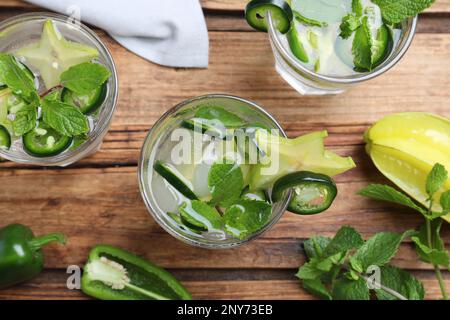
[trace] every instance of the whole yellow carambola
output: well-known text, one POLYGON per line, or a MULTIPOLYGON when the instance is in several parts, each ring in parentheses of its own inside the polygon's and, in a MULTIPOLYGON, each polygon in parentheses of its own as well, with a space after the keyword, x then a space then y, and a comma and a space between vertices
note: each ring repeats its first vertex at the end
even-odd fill
MULTIPOLYGON (((366 150, 372 159, 375 165, 383 174, 400 188, 420 203, 428 207, 429 203, 425 188, 427 176, 436 162, 442 164, 450 173, 450 119, 427 113, 399 113, 387 116, 372 126, 365 134, 366 150)), ((450 189, 450 177, 442 189, 434 195, 433 210, 442 211, 439 200, 442 193, 450 189)), ((442 218, 450 223, 450 214, 442 218)))

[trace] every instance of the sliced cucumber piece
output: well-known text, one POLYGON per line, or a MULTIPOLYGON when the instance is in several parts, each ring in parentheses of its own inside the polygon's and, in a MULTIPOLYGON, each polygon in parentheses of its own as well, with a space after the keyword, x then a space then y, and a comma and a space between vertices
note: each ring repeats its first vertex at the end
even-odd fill
POLYGON ((11 137, 8 131, 4 126, 0 125, 0 149, 3 149, 7 150, 10 148, 11 144, 11 137))
POLYGON ((61 96, 61 100, 64 102, 79 108, 82 113, 88 115, 93 113, 98 110, 98 108, 102 105, 106 98, 107 92, 107 82, 100 87, 92 92, 86 95, 80 95, 66 88, 63 89, 61 96))
POLYGON ((377 35, 373 42, 372 49, 372 63, 373 67, 380 65, 384 61, 391 51, 393 46, 393 41, 391 33, 387 26, 383 24, 377 31, 377 35))
POLYGON ((69 148, 73 140, 73 138, 62 135, 55 130, 43 123, 40 123, 38 127, 29 132, 23 136, 23 142, 25 151, 30 154, 37 157, 48 157, 57 155, 69 148))
POLYGON ((183 222, 191 227, 200 231, 212 231, 221 230, 223 226, 223 221, 222 217, 216 209, 201 201, 193 200, 194 201, 186 202, 179 207, 181 218, 183 222))
POLYGON ((288 207, 288 210, 294 213, 302 215, 310 215, 320 213, 328 209, 333 202, 337 194, 337 187, 333 180, 329 176, 306 171, 301 171, 289 174, 281 178, 275 182, 272 193, 272 201, 277 202, 282 200, 287 190, 293 189, 293 195, 288 207))
POLYGON ((224 127, 229 128, 237 128, 245 126, 246 122, 238 116, 232 113, 224 108, 216 106, 202 106, 197 110, 195 114, 195 118, 207 120, 211 120, 220 122, 224 127))
POLYGON ((297 58, 301 61, 307 63, 309 62, 309 58, 307 53, 301 41, 296 27, 294 23, 291 28, 287 34, 287 38, 290 48, 292 52, 295 56, 297 58))
POLYGON ((154 170, 158 173, 167 181, 177 190, 186 197, 192 200, 197 200, 198 198, 192 190, 192 185, 176 168, 169 164, 164 163, 158 160, 154 165, 154 170))
POLYGON ((267 202, 268 200, 267 196, 264 190, 260 190, 252 191, 249 190, 249 187, 246 187, 243 191, 241 197, 242 199, 249 200, 256 200, 263 201, 267 202))
POLYGON ((214 121, 202 119, 194 118, 193 119, 183 120, 181 124, 181 127, 198 132, 212 136, 220 139, 224 139, 227 134, 227 129, 220 123, 214 121))
POLYGON ((188 224, 184 221, 183 221, 182 217, 178 214, 170 212, 167 213, 167 214, 172 220, 176 222, 181 229, 192 232, 196 234, 201 234, 202 231, 206 231, 204 230, 199 230, 195 228, 192 228, 192 226, 188 226, 188 224))
POLYGON ((293 19, 293 13, 291 8, 287 2, 282 0, 253 0, 248 3, 245 11, 245 15, 246 19, 250 26, 257 30, 267 32, 268 28, 267 14, 270 12, 273 21, 274 21, 276 29, 282 33, 287 33, 291 27, 291 23, 293 19))

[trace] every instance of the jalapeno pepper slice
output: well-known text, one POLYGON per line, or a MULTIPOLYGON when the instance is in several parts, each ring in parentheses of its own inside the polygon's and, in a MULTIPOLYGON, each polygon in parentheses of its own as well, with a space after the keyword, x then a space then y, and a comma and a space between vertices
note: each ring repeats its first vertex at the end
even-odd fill
POLYGON ((274 202, 281 201, 287 190, 292 189, 293 191, 291 200, 287 209, 291 212, 302 215, 310 215, 320 213, 328 209, 333 202, 337 194, 337 189, 336 185, 332 179, 326 175, 305 171, 301 171, 286 175, 275 182, 272 193, 272 199, 274 202))
POLYGON ((246 19, 250 26, 257 30, 267 32, 268 28, 267 14, 270 13, 277 29, 279 31, 284 34, 284 33, 288 32, 291 27, 291 23, 293 19, 293 13, 291 8, 287 2, 282 0, 253 0, 248 3, 245 11, 245 15, 246 19))
POLYGON ((11 144, 11 137, 8 131, 4 126, 0 125, 0 149, 3 149, 7 150, 10 148, 11 144))
POLYGON ((107 83, 104 83, 102 86, 94 90, 90 93, 85 95, 80 95, 66 88, 63 89, 61 96, 62 101, 66 103, 74 106, 80 109, 81 112, 88 115, 93 113, 98 110, 98 108, 102 105, 106 98, 107 92, 107 83))
POLYGON ((45 157, 54 156, 59 154, 66 150, 71 144, 73 140, 73 138, 62 135, 55 130, 51 128, 43 123, 40 123, 38 127, 23 136, 23 143, 25 151, 34 156, 39 157, 45 157))

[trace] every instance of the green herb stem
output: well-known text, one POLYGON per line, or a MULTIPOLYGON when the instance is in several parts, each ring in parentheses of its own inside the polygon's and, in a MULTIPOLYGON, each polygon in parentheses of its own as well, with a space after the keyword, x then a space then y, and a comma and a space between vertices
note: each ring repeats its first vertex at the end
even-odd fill
MULTIPOLYGON (((445 285, 439 266, 435 264, 433 264, 437 280, 438 280, 441 292, 444 300, 448 300, 448 297, 445 285)), ((426 221, 427 239, 429 248, 433 249, 431 230, 431 222, 429 219, 425 219, 426 221)), ((431 214, 431 208, 432 204, 430 204, 429 214, 431 214)))
POLYGON ((43 98, 56 90, 62 89, 63 87, 62 85, 58 85, 56 86, 51 88, 46 91, 40 95, 40 98, 43 98))

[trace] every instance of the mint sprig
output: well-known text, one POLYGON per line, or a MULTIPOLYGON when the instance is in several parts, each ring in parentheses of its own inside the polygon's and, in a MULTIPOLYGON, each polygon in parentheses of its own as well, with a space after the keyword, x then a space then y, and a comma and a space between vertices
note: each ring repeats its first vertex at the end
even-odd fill
POLYGON ((336 234, 334 238, 314 237, 304 242, 304 247, 308 260, 299 270, 296 276, 302 280, 303 287, 309 292, 323 299, 346 300, 368 300, 373 290, 377 295, 378 299, 423 299, 425 294, 421 282, 405 271, 389 266, 388 264, 397 251, 402 240, 412 234, 410 230, 403 234, 389 233, 380 233, 376 234, 366 241, 362 240, 361 235, 354 229, 348 226, 343 226, 336 234), (377 267, 380 271, 381 283, 375 283, 376 287, 372 290, 368 284, 370 268, 377 267), (401 275, 396 277, 395 273, 401 275))
POLYGON ((352 52, 354 59, 353 59, 355 67, 367 70, 371 70, 373 65, 372 56, 372 48, 373 42, 371 33, 369 25, 368 17, 363 17, 361 24, 356 30, 352 45, 352 52))
POLYGON ((61 79, 61 84, 54 88, 51 88, 40 96, 35 86, 33 74, 11 54, 0 53, 0 82, 8 87, 12 99, 18 103, 7 110, 12 117, 12 130, 15 135, 21 137, 36 127, 37 121, 42 121, 62 135, 72 137, 84 137, 89 131, 89 126, 87 118, 77 107, 60 101, 60 89, 64 87, 79 94, 87 94, 97 89, 104 84, 111 75, 110 71, 102 65, 94 63, 84 63, 74 66, 62 74, 61 79), (42 117, 38 120, 38 108, 42 107, 42 117))
POLYGON ((77 108, 71 105, 59 101, 43 99, 42 104, 43 118, 44 122, 58 132, 66 136, 71 137, 82 135, 89 132, 89 125, 86 116, 77 108))
MULTIPOLYGON (((425 295, 425 291, 423 286, 421 282, 414 277, 409 273, 399 268, 392 266, 388 265, 380 268, 381 278, 381 285, 391 289, 405 297, 407 297, 411 300, 423 300, 425 295)), ((376 295, 379 300, 397 300, 398 298, 385 290, 381 289, 376 289, 375 291, 376 295)))
POLYGON ((399 23, 411 17, 415 16, 431 6, 436 0, 373 0, 371 1, 380 7, 383 18, 386 22, 390 24, 394 24, 399 23))
POLYGON ((36 127, 37 117, 37 108, 33 105, 24 105, 20 110, 15 113, 15 117, 12 123, 13 131, 16 136, 21 136, 27 133, 36 127))
POLYGON ((39 96, 35 87, 34 81, 27 72, 24 66, 19 64, 16 60, 14 56, 10 55, 11 54, 0 53, 0 82, 8 87, 14 94, 22 99, 27 103, 31 104, 35 104, 39 100, 39 96))
POLYGON ((355 253, 350 260, 350 263, 355 270, 361 272, 366 272, 370 265, 383 266, 389 262, 395 255, 403 239, 409 237, 415 233, 414 231, 408 231, 402 234, 386 232, 377 233, 366 241, 355 253))
POLYGON ((387 185, 373 184, 360 190, 358 194, 363 196, 382 201, 390 202, 409 207, 419 212, 425 216, 427 215, 427 210, 414 202, 410 197, 403 193, 387 185))
POLYGON ((440 234, 441 221, 437 221, 438 218, 449 213, 450 205, 450 190, 445 190, 440 197, 440 203, 442 207, 442 211, 436 212, 432 210, 435 194, 444 188, 445 183, 448 179, 448 173, 444 166, 437 163, 433 167, 427 177, 425 188, 428 195, 429 206, 426 208, 418 204, 407 195, 389 186, 375 184, 362 189, 359 194, 376 200, 385 201, 406 206, 415 210, 422 214, 425 219, 425 223, 420 229, 418 233, 411 238, 416 246, 416 251, 420 258, 422 260, 433 265, 441 290, 444 299, 448 301, 448 296, 439 266, 448 269, 450 265, 449 256, 440 234))
POLYGON ((244 239, 253 233, 261 229, 268 221, 272 211, 272 206, 265 201, 253 200, 239 200, 226 210, 223 217, 225 222, 225 231, 239 239, 244 239))
POLYGON ((108 69, 101 65, 96 63, 87 62, 85 63, 79 64, 70 68, 66 71, 61 74, 61 85, 67 88, 76 93, 81 95, 88 94, 98 88, 104 83, 106 82, 111 75, 111 73, 108 69))
POLYGON ((243 175, 240 166, 233 161, 225 159, 222 162, 217 162, 212 165, 208 174, 208 184, 212 197, 210 203, 215 206, 216 205, 226 208, 235 203, 239 198, 244 187, 243 175))
POLYGON ((353 33, 356 30, 361 26, 361 21, 359 17, 352 13, 350 13, 343 17, 340 27, 341 33, 340 31, 340 36, 344 39, 348 39, 353 33))

